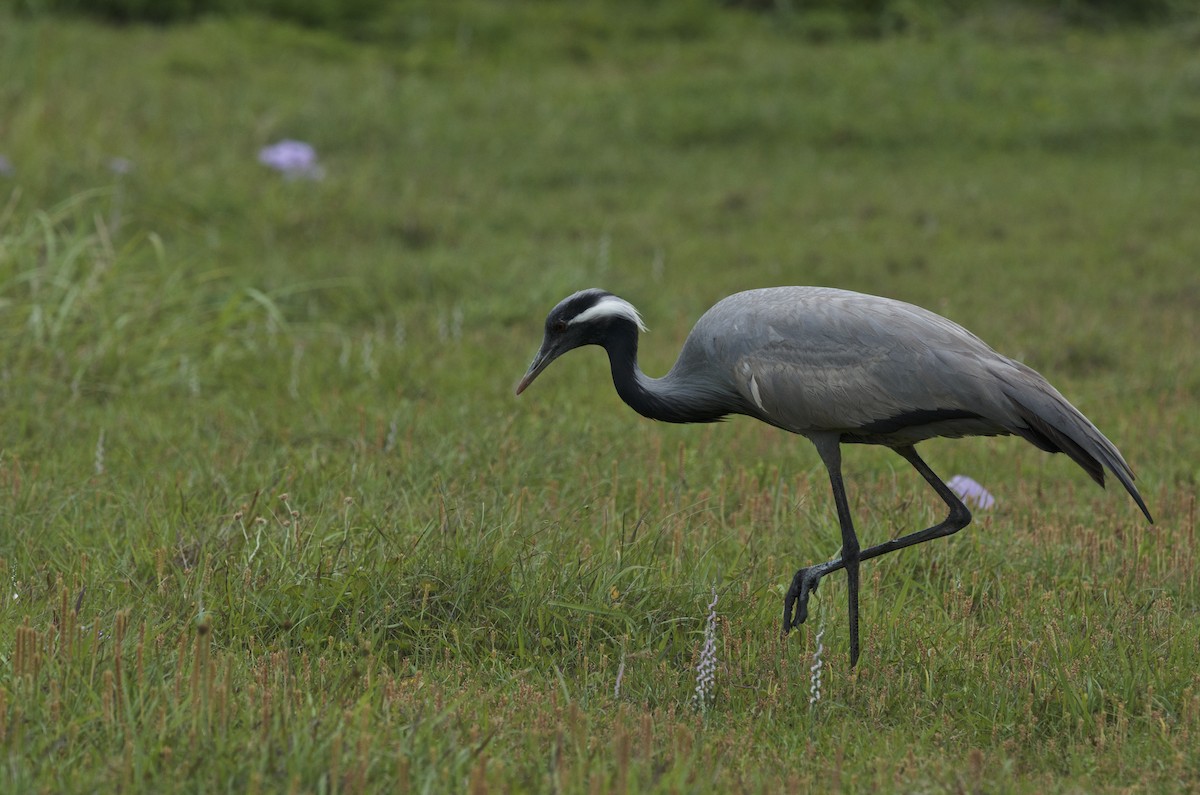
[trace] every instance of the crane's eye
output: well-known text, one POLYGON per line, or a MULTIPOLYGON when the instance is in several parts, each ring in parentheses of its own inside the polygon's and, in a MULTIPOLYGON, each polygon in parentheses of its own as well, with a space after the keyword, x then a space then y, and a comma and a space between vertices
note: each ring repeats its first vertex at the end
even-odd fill
POLYGON ((553 324, 553 328, 555 332, 560 333, 564 333, 568 327, 568 323, 564 320, 559 319, 553 324))

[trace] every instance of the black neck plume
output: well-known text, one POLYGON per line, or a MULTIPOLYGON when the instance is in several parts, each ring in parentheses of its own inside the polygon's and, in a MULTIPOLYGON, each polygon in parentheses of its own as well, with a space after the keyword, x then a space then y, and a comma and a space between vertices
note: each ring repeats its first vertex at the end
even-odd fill
POLYGON ((651 419, 676 423, 715 422, 732 411, 728 401, 722 401, 718 392, 677 375, 675 367, 668 375, 658 379, 648 377, 639 368, 637 359, 638 343, 638 329, 633 323, 622 321, 613 323, 611 330, 602 343, 608 354, 614 385, 621 399, 641 415, 651 419))

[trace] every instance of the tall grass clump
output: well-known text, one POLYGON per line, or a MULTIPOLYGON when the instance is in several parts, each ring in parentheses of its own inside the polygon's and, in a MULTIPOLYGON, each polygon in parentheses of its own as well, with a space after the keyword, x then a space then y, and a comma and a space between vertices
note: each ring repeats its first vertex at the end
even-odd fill
POLYGON ((113 224, 111 192, 98 191, 80 194, 45 211, 22 208, 19 192, 14 192, 0 220, 0 300, 4 301, 5 360, 11 374, 19 371, 22 383, 44 390, 48 403, 101 402, 123 394, 171 393, 192 399, 214 384, 227 384, 226 374, 261 356, 268 346, 287 347, 287 322, 271 298, 252 286, 238 286, 226 271, 188 266, 169 256, 156 233, 120 234, 113 224))

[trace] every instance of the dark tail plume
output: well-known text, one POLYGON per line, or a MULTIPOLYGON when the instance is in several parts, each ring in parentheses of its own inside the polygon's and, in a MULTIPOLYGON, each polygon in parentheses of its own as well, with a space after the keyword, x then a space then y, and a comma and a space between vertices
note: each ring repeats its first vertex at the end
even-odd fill
POLYGON ((1025 426, 1013 426, 1012 431, 1041 449, 1052 453, 1063 452, 1088 473, 1090 477, 1103 487, 1105 483, 1105 469, 1111 471, 1133 499, 1151 524, 1155 522, 1134 483, 1135 476, 1117 448, 1080 412, 1037 372, 1016 362, 1023 378, 1019 381, 1005 380, 1004 391, 1025 426))

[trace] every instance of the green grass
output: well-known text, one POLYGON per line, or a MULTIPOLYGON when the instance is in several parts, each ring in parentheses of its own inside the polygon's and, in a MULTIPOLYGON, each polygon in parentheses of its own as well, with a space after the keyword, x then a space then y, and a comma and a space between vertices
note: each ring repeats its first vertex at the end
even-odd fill
MULTIPOLYGON (((234 20, 163 29, 7 18, 0 27, 0 149, 15 169, 0 181, 0 658, 0 789, 17 792, 714 791, 1180 791, 1200 786, 1200 586, 1196 510, 1200 454, 1200 223, 1194 140, 1200 133, 1200 77, 1193 28, 1085 34, 1036 18, 978 20, 926 37, 813 45, 775 18, 683 6, 428 4, 395 21, 393 45, 360 44, 262 21, 234 20), (873 562, 864 569, 864 658, 849 671, 842 580, 821 587, 812 624, 782 643, 777 636, 782 593, 796 568, 835 554, 838 536, 825 473, 807 441, 745 420, 693 427, 650 424, 620 404, 595 349, 556 362, 520 400, 511 391, 539 342, 544 313, 571 290, 603 285, 636 303, 652 329, 641 344, 645 370, 664 373, 691 324, 713 301, 737 289, 786 283, 836 285, 910 300, 946 314, 1044 373, 1123 448, 1159 524, 1148 529, 1124 494, 1096 489, 1072 463, 1011 439, 928 442, 922 449, 937 472, 971 474, 999 501, 958 536, 873 562), (255 162, 258 147, 287 136, 313 142, 327 171, 323 181, 285 181, 255 162), (716 699, 701 715, 690 704, 712 587, 719 591, 716 699), (820 710, 809 709, 809 669, 821 625, 825 665, 820 710)), ((939 521, 939 502, 900 458, 877 448, 847 449, 847 479, 865 544, 939 521)))

